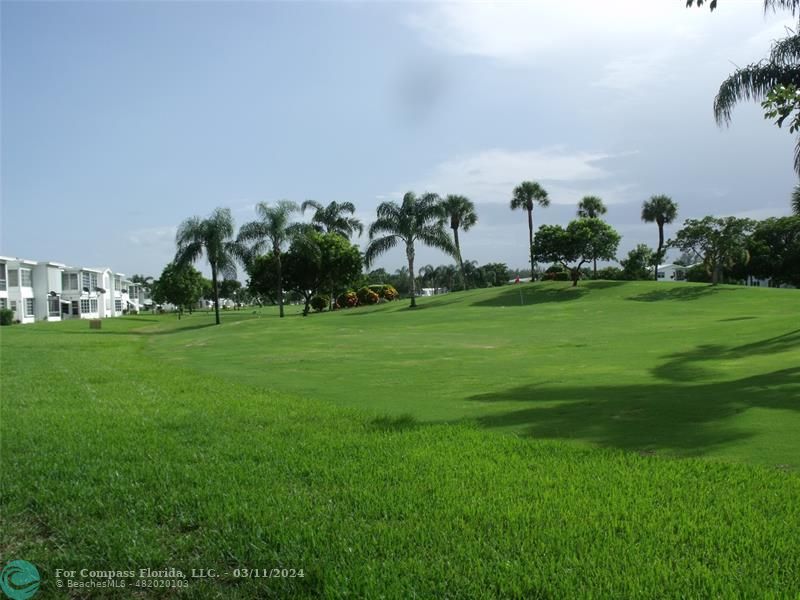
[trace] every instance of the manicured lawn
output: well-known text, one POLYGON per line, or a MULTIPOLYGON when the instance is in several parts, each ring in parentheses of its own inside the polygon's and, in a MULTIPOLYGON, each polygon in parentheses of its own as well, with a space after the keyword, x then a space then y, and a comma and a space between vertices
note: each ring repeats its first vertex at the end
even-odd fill
POLYGON ((2 379, 1 436, 0 558, 31 560, 43 574, 41 597, 60 597, 54 569, 214 568, 221 572, 239 567, 304 569, 304 579, 197 579, 181 590, 94 590, 93 597, 483 597, 558 598, 800 597, 800 532, 798 297, 793 291, 598 283, 575 291, 559 285, 524 287, 525 305, 519 306, 519 288, 472 292, 425 300, 414 313, 400 305, 279 320, 270 314, 226 313, 222 327, 209 327, 210 315, 104 320, 102 331, 90 331, 84 321, 5 328, 0 333, 2 379), (694 455, 722 459, 653 457, 652 450, 665 455, 694 455), (498 435, 493 429, 507 429, 523 435, 498 435))
MULTIPOLYGON (((511 287, 501 290, 480 290, 421 300, 419 310, 408 311, 405 303, 310 316, 223 323, 222 328, 200 328, 173 335, 152 336, 147 351, 162 362, 219 374, 224 378, 374 412, 433 422, 476 421, 481 427, 507 429, 537 438, 577 440, 610 447, 683 456, 704 456, 800 468, 800 293, 795 290, 749 289, 688 284, 599 282, 588 282, 573 290, 565 283, 511 287)), ((196 323, 207 323, 209 318, 197 316, 196 323)))

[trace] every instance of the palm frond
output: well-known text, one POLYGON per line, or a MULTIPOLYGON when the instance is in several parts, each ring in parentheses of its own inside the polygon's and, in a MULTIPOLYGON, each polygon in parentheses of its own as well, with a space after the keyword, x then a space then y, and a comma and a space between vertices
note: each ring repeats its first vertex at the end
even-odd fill
POLYGON ((423 228, 418 232, 416 238, 423 243, 431 247, 439 249, 458 260, 458 252, 452 239, 444 229, 438 225, 432 225, 423 228))
POLYGON ((364 262, 367 267, 371 266, 375 259, 395 247, 398 243, 400 239, 397 235, 387 235, 370 241, 364 255, 364 262))
POLYGON ((300 206, 301 213, 305 213, 308 208, 312 208, 316 211, 322 210, 323 208, 321 204, 313 200, 305 200, 300 206))
POLYGON ((770 62, 777 65, 786 66, 792 66, 800 63, 800 35, 794 34, 774 42, 770 51, 770 62))
POLYGON ((800 183, 794 189, 792 193, 791 200, 791 204, 794 215, 800 217, 800 183))
POLYGON ((769 91, 779 84, 790 85, 800 84, 800 68, 781 65, 766 61, 763 61, 738 69, 722 82, 715 98, 713 108, 715 118, 720 125, 730 123, 733 109, 737 103, 747 100, 762 100, 769 91))

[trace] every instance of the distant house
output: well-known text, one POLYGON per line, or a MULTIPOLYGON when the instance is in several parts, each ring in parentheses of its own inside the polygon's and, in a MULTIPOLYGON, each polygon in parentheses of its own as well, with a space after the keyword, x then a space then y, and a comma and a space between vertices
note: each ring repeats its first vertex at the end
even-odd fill
POLYGON ((657 280, 660 282, 669 281, 686 281, 687 277, 687 272, 696 265, 687 266, 670 263, 671 264, 658 265, 658 276, 657 280))
POLYGON ((34 261, 15 258, 7 258, 4 265, 7 277, 7 298, 8 306, 13 312, 13 319, 21 323, 33 323, 35 319, 35 296, 33 286, 33 269, 38 263, 34 261))

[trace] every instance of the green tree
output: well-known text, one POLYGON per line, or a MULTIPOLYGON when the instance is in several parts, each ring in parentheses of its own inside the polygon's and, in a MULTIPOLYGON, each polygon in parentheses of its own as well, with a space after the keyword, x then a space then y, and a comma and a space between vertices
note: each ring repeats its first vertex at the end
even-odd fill
POLYGON ((184 309, 188 309, 190 313, 202 296, 204 278, 199 271, 189 264, 177 264, 173 262, 168 264, 162 272, 158 280, 152 283, 152 296, 155 303, 162 304, 167 302, 175 305, 178 309, 178 315, 180 319, 184 309))
MULTIPOLYGON (((537 204, 542 207, 549 207, 549 198, 547 192, 538 182, 524 181, 513 190, 513 195, 510 205, 511 210, 523 209, 527 212, 527 217, 529 233, 529 249, 532 248, 533 240, 533 213, 534 205, 537 204)), ((532 274, 535 270, 535 263, 532 249, 530 255, 532 274)))
MULTIPOLYGON (((599 218, 607 212, 607 209, 602 201, 598 196, 585 196, 578 204, 577 216, 580 218, 599 218)), ((596 258, 593 258, 593 278, 597 278, 597 262, 596 258)))
POLYGON ((377 220, 369 227, 369 242, 365 255, 365 262, 368 266, 379 256, 393 248, 399 243, 404 243, 410 278, 411 307, 416 307, 416 288, 414 277, 415 244, 419 242, 441 250, 456 258, 456 248, 444 229, 441 219, 441 212, 438 195, 427 193, 418 198, 413 192, 407 192, 404 196, 402 203, 384 202, 377 207, 377 220))
POLYGON ((242 283, 235 279, 224 279, 220 284, 220 293, 221 297, 228 299, 238 299, 238 294, 242 287, 242 283))
POLYGON ((791 217, 771 218, 757 223, 748 244, 750 259, 749 269, 751 274, 760 278, 770 278, 774 284, 788 284, 800 288, 800 215, 791 217))
POLYGON ((358 279, 363 265, 361 254, 358 247, 352 244, 344 237, 337 233, 310 232, 303 238, 295 238, 284 258, 285 262, 284 269, 286 286, 300 294, 304 299, 304 315, 308 314, 312 298, 323 291, 330 294, 329 299, 335 297, 339 291, 343 291, 358 279))
POLYGON ((277 279, 277 259, 271 252, 266 254, 257 256, 248 261, 247 270, 249 278, 247 283, 251 294, 261 299, 265 298, 273 304, 277 304, 276 288, 278 288, 277 279))
POLYGON ((453 239, 457 254, 456 259, 459 265, 463 280, 464 289, 467 289, 467 282, 464 272, 463 259, 462 259, 459 236, 459 228, 465 232, 477 224, 478 219, 473 202, 464 196, 456 195, 449 195, 442 200, 440 205, 443 215, 443 221, 447 222, 450 228, 453 232, 453 239))
POLYGON ((619 234, 608 224, 597 218, 585 218, 571 221, 566 228, 556 225, 543 225, 538 230, 532 246, 532 254, 537 261, 559 263, 570 272, 573 286, 577 286, 583 264, 596 257, 605 260, 613 260, 620 240, 619 234))
POLYGON ((310 208, 315 209, 311 221, 312 226, 319 231, 329 233, 337 233, 349 239, 357 232, 360 236, 363 232, 363 223, 352 216, 355 212, 355 206, 350 202, 338 203, 334 201, 325 206, 313 200, 305 200, 300 207, 303 213, 310 208))
POLYGON ((649 279, 649 268, 656 263, 654 251, 645 244, 638 244, 635 248, 629 251, 627 258, 619 262, 623 268, 623 278, 631 280, 642 280, 649 279))
POLYGON ((236 260, 243 256, 241 246, 233 239, 234 225, 230 210, 226 208, 216 208, 209 218, 193 217, 182 222, 178 228, 176 235, 177 250, 174 261, 181 267, 197 261, 204 253, 211 268, 216 324, 220 324, 219 305, 219 289, 218 278, 221 273, 224 278, 236 278, 236 260))
POLYGON ((510 277, 508 265, 504 263, 488 263, 481 266, 480 268, 483 272, 484 276, 483 278, 485 283, 494 287, 499 286, 506 285, 510 277))
POLYGON ((284 318, 283 278, 282 269, 282 254, 286 246, 295 238, 303 234, 305 229, 302 225, 291 222, 291 216, 300 209, 295 203, 287 200, 282 200, 273 205, 261 201, 256 206, 256 212, 259 218, 242 226, 237 239, 241 246, 247 246, 249 256, 256 256, 261 255, 265 249, 269 249, 274 257, 276 273, 275 283, 276 287, 275 294, 279 308, 279 317, 284 318))
POLYGON ((755 225, 754 220, 731 217, 719 218, 708 216, 699 220, 686 220, 683 226, 676 234, 675 239, 668 244, 684 252, 692 252, 701 257, 713 285, 721 282, 724 268, 730 268, 737 264, 747 263, 749 259, 748 246, 748 238, 755 225))
POLYGON ((663 195, 655 195, 643 203, 641 218, 644 222, 654 222, 658 225, 659 241, 655 258, 654 279, 658 281, 658 265, 663 261, 665 248, 664 231, 664 225, 672 223, 677 217, 678 205, 669 196, 663 195))

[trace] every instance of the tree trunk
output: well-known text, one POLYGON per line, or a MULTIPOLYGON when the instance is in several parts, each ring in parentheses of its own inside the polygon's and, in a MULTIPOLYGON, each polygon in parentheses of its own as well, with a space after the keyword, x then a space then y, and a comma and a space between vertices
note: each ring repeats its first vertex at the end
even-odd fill
POLYGON ((597 277, 597 259, 595 258, 593 258, 593 278, 596 279, 597 277))
POLYGON ((718 263, 714 265, 711 273, 712 277, 712 285, 716 285, 720 283, 721 277, 721 273, 722 269, 720 264, 718 263))
POLYGON ((279 251, 275 252, 277 263, 277 293, 279 309, 279 314, 280 318, 284 318, 284 312, 282 282, 282 265, 280 253, 279 251))
POLYGON ((579 278, 580 278, 580 272, 579 268, 573 268, 575 269, 571 269, 572 287, 577 287, 579 278))
MULTIPOLYGON (((463 283, 463 289, 466 290, 467 288, 467 283, 463 265, 463 259, 461 254, 458 233, 458 227, 452 227, 454 235, 454 242, 457 252, 460 272, 461 272, 463 283)), ((450 285, 451 290, 453 285, 450 285)))
POLYGON ((664 241, 663 223, 658 223, 659 237, 659 243, 657 251, 656 262, 654 269, 654 276, 655 281, 658 281, 658 266, 662 259, 662 252, 664 241))
POLYGON ((532 245, 533 241, 533 224, 532 209, 528 209, 528 216, 529 238, 529 249, 530 261, 531 277, 533 280, 534 262, 534 258, 532 245))
POLYGON ((219 325, 220 323, 219 306, 219 294, 217 272, 216 264, 212 262, 211 266, 212 272, 212 279, 214 298, 215 314, 216 324, 219 325))
POLYGON ((416 284, 414 274, 414 249, 413 244, 408 244, 406 249, 410 279, 410 288, 411 300, 410 307, 412 308, 416 307, 416 284))

